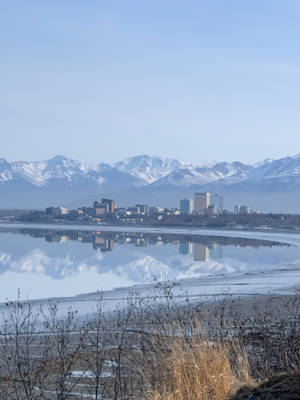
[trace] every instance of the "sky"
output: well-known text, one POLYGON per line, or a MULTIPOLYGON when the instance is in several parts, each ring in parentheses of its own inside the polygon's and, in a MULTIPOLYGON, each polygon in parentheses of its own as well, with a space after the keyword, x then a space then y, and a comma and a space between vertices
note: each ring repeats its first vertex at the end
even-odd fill
POLYGON ((114 162, 137 154, 149 154, 201 163, 224 160, 254 162, 267 158, 276 158, 300 153, 300 4, 299 0, 121 0, 2 0, 0 5, 0 156, 10 160, 42 160, 60 154, 87 162, 114 162))

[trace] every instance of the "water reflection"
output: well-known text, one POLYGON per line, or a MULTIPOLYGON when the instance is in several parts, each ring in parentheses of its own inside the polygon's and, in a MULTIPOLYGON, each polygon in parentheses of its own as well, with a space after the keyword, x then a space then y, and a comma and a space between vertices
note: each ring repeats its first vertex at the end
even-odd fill
POLYGON ((43 229, 19 228, 21 229, 6 230, 0 229, 1 233, 10 232, 17 233, 35 238, 44 238, 46 242, 53 243, 64 243, 68 241, 75 241, 83 243, 91 243, 94 249, 99 249, 102 251, 113 251, 115 243, 124 244, 131 244, 137 247, 146 247, 149 245, 166 244, 171 243, 179 245, 179 254, 192 254, 194 249, 195 259, 200 258, 203 262, 202 252, 208 255, 208 260, 210 252, 215 255, 213 257, 221 256, 217 247, 230 245, 238 247, 250 247, 257 248, 262 247, 285 246, 289 246, 288 244, 280 243, 275 241, 255 239, 210 236, 208 235, 204 236, 183 234, 164 234, 131 232, 123 232, 93 231, 57 230, 53 229, 49 230, 43 229))
POLYGON ((194 243, 186 241, 183 242, 180 242, 179 247, 179 253, 183 255, 189 255, 193 254, 193 257, 194 261, 208 261, 211 259, 215 259, 222 258, 222 248, 221 244, 213 243, 209 246, 201 243, 194 243))
POLYGON ((226 237, 200 236, 189 234, 169 234, 90 231, 83 230, 23 228, 13 229, 0 229, 0 301, 4 297, 12 297, 18 288, 33 298, 53 296, 70 296, 91 291, 112 289, 116 287, 157 281, 220 276, 261 271, 271 271, 284 264, 293 263, 300 259, 300 249, 295 247, 273 241, 226 237))

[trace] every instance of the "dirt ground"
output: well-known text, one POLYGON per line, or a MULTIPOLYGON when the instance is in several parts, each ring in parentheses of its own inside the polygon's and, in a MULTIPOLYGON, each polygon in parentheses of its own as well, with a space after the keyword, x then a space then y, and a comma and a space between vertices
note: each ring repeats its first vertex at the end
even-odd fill
POLYGON ((300 372, 293 375, 287 375, 275 376, 271 378, 257 387, 253 388, 242 388, 231 400, 294 400, 300 400, 300 372))

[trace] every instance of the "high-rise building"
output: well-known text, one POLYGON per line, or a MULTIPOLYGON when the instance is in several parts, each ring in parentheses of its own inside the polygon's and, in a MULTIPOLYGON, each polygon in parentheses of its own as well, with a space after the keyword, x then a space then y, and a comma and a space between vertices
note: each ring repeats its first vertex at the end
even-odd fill
POLYGON ((222 211, 224 207, 224 200, 223 196, 222 196, 218 194, 215 194, 211 196, 211 199, 210 204, 216 206, 217 210, 218 211, 222 211))
POLYGON ((235 214, 239 214, 240 212, 240 210, 241 206, 239 205, 235 205, 234 208, 234 212, 235 214))
POLYGON ((94 202, 93 206, 95 213, 97 208, 101 209, 104 208, 104 212, 101 211, 99 214, 113 214, 115 209, 115 204, 114 200, 108 199, 102 199, 100 204, 98 201, 96 201, 94 202))
POLYGON ((194 208, 196 212, 204 212, 206 208, 207 209, 210 204, 210 193, 195 193, 194 208))
POLYGON ((102 204, 106 205, 107 209, 107 213, 112 214, 114 213, 115 205, 115 204, 114 200, 110 199, 102 199, 101 202, 102 204))
POLYGON ((136 212, 137 214, 148 215, 149 213, 149 208, 147 204, 138 204, 134 207, 136 207, 136 212))
POLYGON ((193 210, 193 201, 189 199, 182 199, 184 200, 180 200, 180 210, 181 214, 192 214, 193 210))

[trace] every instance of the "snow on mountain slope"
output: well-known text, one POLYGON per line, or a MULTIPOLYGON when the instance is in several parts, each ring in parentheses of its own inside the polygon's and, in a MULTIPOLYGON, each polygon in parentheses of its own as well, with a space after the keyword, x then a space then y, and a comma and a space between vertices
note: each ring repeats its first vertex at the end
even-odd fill
POLYGON ((300 185, 300 154, 292 157, 285 157, 277 160, 267 159, 255 165, 247 170, 242 170, 232 176, 228 176, 218 182, 219 185, 230 186, 242 184, 244 185, 252 185, 256 183, 262 185, 267 184, 275 187, 281 183, 294 185, 293 184, 300 185))
POLYGON ((150 184, 174 171, 180 169, 184 164, 177 160, 173 159, 164 159, 156 156, 143 155, 139 156, 135 156, 116 163, 114 165, 118 170, 126 172, 140 179, 143 185, 150 184))
POLYGON ((1 158, 0 161, 0 183, 3 183, 12 180, 14 175, 10 164, 3 158, 1 158))
POLYGON ((251 180, 259 180, 292 176, 300 176, 300 154, 292 157, 285 157, 277 160, 273 160, 267 159, 260 165, 254 169, 249 173, 247 178, 251 180))
POLYGON ((31 184, 38 188, 46 188, 50 185, 64 187, 89 185, 95 189, 99 188, 111 191, 117 191, 152 185, 156 187, 168 185, 187 187, 194 185, 203 185, 212 184, 222 186, 232 186, 238 184, 246 184, 252 182, 270 182, 276 186, 276 182, 300 184, 300 154, 293 157, 287 157, 276 160, 268 159, 253 166, 237 162, 225 162, 208 165, 195 164, 182 162, 174 159, 166 159, 154 156, 144 155, 129 158, 111 165, 102 163, 95 167, 63 156, 56 156, 49 160, 32 162, 22 161, 9 163, 4 159, 0 158, 0 185, 15 184, 15 186, 22 184, 31 184))
POLYGON ((11 164, 12 171, 16 174, 22 177, 27 181, 37 186, 45 186, 50 179, 65 179, 70 182, 77 179, 79 176, 90 177, 93 171, 92 167, 78 161, 67 158, 63 156, 56 156, 53 158, 46 161, 29 162, 23 161, 15 162, 11 164))
POLYGON ((155 186, 162 185, 175 185, 179 186, 202 185, 221 180, 227 177, 230 177, 239 174, 243 174, 247 173, 254 167, 238 162, 229 163, 227 162, 221 162, 223 163, 218 163, 212 166, 199 166, 191 164, 186 164, 186 166, 177 170, 158 180, 154 184, 155 186))
POLYGON ((46 188, 50 185, 53 187, 57 186, 66 188, 74 185, 81 186, 88 185, 97 189, 97 187, 105 188, 105 190, 123 190, 132 187, 142 186, 141 180, 132 174, 122 171, 111 165, 102 163, 95 167, 89 165, 76 160, 70 159, 64 156, 56 156, 48 160, 30 162, 24 161, 20 161, 9 163, 4 159, 0 159, 0 184, 12 184, 19 187, 20 181, 34 186, 38 188, 46 188))

